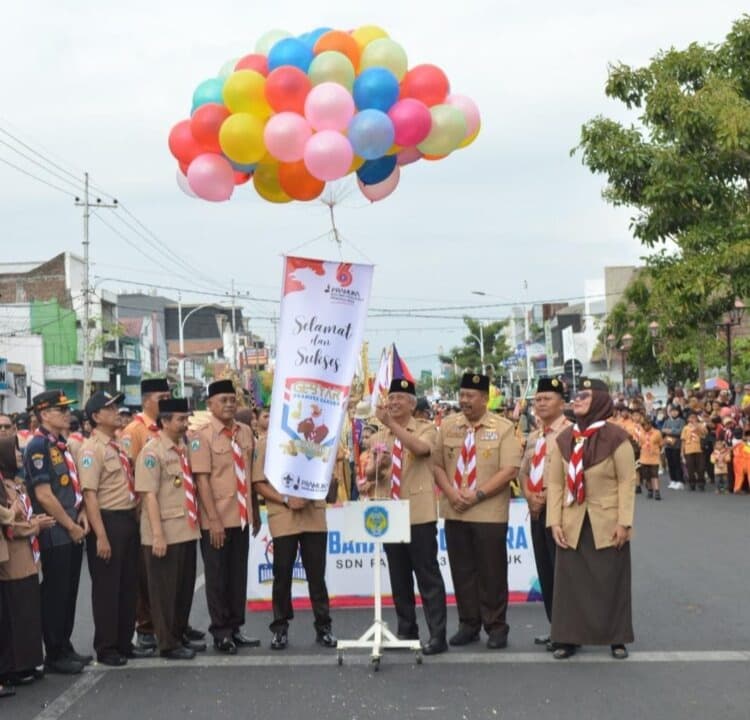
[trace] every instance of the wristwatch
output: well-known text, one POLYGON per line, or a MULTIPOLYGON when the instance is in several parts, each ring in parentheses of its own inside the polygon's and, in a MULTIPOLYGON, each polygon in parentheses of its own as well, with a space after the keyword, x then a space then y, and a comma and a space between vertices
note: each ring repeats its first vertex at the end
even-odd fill
POLYGON ((486 494, 480 489, 478 489, 477 491, 476 489, 476 495, 477 499, 481 502, 482 501, 486 498, 486 494))
POLYGON ((289 497, 288 495, 284 495, 282 499, 283 500, 283 504, 288 507, 289 501, 289 497))

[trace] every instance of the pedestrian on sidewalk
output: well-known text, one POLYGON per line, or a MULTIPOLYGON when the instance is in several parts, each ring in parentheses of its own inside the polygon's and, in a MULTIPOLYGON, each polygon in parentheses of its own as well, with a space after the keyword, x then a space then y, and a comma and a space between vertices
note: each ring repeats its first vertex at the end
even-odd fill
POLYGON ((681 434, 685 424, 680 406, 673 403, 669 409, 668 417, 662 427, 662 434, 664 438, 664 449, 670 480, 669 489, 681 490, 685 488, 681 459, 681 434))

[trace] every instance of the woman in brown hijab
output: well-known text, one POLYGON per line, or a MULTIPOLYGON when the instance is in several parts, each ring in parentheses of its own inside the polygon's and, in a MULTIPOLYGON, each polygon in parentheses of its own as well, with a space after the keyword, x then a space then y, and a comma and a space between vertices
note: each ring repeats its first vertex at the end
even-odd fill
POLYGON ((552 615, 551 638, 556 648, 553 656, 557 659, 569 658, 580 645, 610 645, 612 656, 620 660, 629 656, 625 645, 634 639, 632 625, 630 537, 633 520, 636 473, 633 449, 626 431, 607 421, 613 413, 613 403, 606 385, 598 380, 584 378, 572 404, 577 424, 561 433, 551 456, 547 506, 547 521, 559 550, 556 555, 555 588, 552 615))
POLYGON ((43 663, 41 624, 40 595, 38 572, 38 546, 35 541, 40 529, 51 526, 55 520, 47 515, 32 516, 22 480, 17 477, 15 437, 0 439, 0 502, 6 507, 25 507, 24 519, 15 518, 13 522, 1 528, 7 541, 8 558, 0 564, 0 683, 7 685, 25 684, 35 678, 35 668, 43 663))

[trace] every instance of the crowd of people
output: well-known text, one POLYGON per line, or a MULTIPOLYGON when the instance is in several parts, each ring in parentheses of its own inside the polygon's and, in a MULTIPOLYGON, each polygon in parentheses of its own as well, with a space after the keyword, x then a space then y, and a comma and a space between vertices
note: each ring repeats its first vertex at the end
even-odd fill
MULTIPOLYGON (((271 649, 285 650, 293 611, 291 591, 295 561, 299 554, 306 571, 316 640, 324 648, 336 648, 325 577, 327 537, 326 500, 312 501, 280 493, 264 475, 269 408, 241 408, 233 381, 217 380, 208 387, 207 413, 190 414, 186 400, 174 398, 165 378, 142 381, 142 411, 135 414, 119 406, 123 397, 97 391, 80 413, 60 390, 37 394, 28 413, 0 417, 0 697, 48 672, 79 674, 94 657, 76 652, 71 643, 84 550, 90 576, 94 627, 93 646, 98 663, 117 667, 146 656, 188 661, 207 648, 205 633, 189 625, 199 547, 203 559, 210 634, 215 651, 232 655, 261 641, 243 634, 249 543, 260 528, 260 507, 264 504, 274 545, 271 649)), ((506 539, 510 496, 521 495, 528 501, 536 565, 551 633, 534 639, 563 660, 583 645, 609 645, 614 658, 623 659, 633 638, 630 599, 630 539, 636 493, 660 500, 659 472, 666 467, 673 488, 742 492, 750 474, 750 386, 731 393, 673 390, 665 403, 633 392, 612 396, 603 382, 581 378, 574 393, 558 378, 540 378, 533 404, 488 411, 490 378, 469 372, 462 377, 458 406, 418 399, 413 381, 398 377, 374 408, 368 399, 350 407, 327 501, 410 499, 411 543, 385 546, 400 639, 418 639, 415 578, 430 634, 422 650, 428 656, 477 641, 484 628, 488 649, 506 648, 509 632, 506 539), (437 515, 443 518, 458 613, 458 629, 448 638, 445 589, 437 559, 437 515)))

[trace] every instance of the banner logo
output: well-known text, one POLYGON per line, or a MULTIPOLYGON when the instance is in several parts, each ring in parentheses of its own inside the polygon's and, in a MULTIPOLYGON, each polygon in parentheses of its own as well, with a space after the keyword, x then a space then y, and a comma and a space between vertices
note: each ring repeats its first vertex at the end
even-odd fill
POLYGON ((365 510, 364 517, 365 529, 367 534, 375 538, 381 537, 387 532, 389 525, 388 512, 384 506, 375 506, 365 510))

